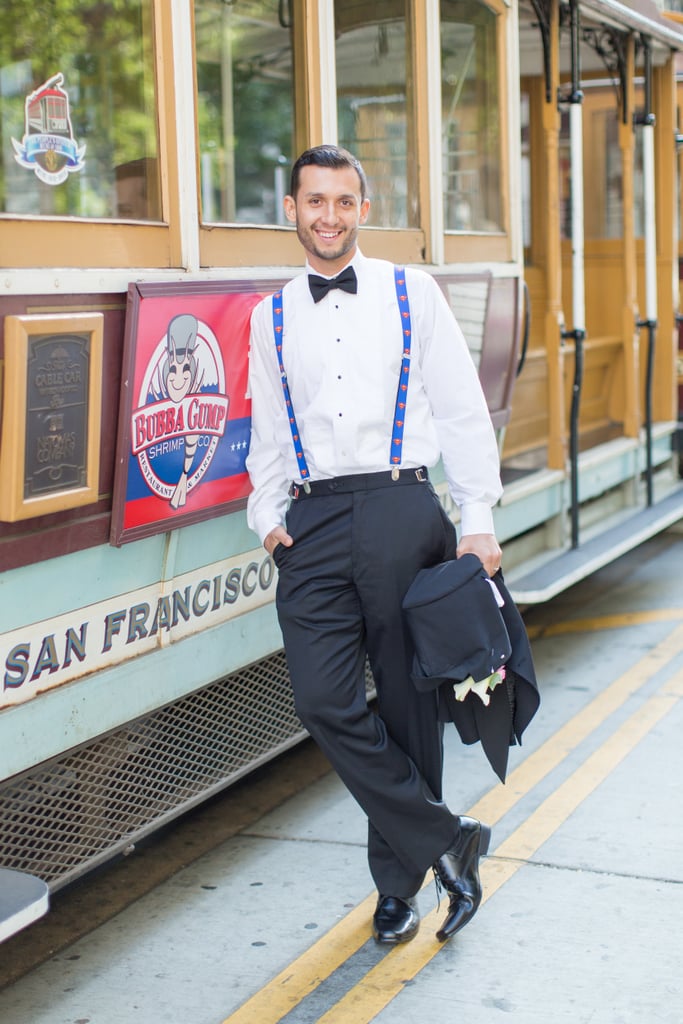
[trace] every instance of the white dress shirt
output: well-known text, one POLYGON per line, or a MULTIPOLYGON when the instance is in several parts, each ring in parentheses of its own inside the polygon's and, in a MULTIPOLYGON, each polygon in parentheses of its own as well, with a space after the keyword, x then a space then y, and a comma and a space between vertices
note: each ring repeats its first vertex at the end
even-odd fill
MULTIPOLYGON (((313 302, 305 272, 286 284, 282 293, 284 323, 282 357, 311 480, 391 469, 390 452, 397 387, 403 351, 402 324, 395 289, 393 263, 365 257, 357 250, 351 262, 359 279, 357 295, 333 289, 317 304, 313 302)), ((411 363, 405 419, 401 468, 432 467, 442 458, 450 493, 461 511, 461 534, 494 533, 491 509, 502 493, 496 440, 479 380, 463 335, 438 285, 426 271, 405 269, 412 324, 411 363)), ((252 431, 247 467, 254 488, 248 499, 248 523, 262 541, 275 526, 283 524, 291 481, 301 481, 284 398, 273 333, 272 300, 270 296, 256 305, 251 322, 249 385, 252 402, 252 431)))

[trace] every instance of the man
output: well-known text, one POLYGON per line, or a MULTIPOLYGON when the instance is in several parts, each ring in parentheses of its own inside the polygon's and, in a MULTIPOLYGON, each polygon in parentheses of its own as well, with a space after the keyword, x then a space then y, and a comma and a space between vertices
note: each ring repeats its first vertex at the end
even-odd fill
POLYGON ((261 301, 252 317, 250 376, 252 435, 247 465, 253 485, 247 519, 278 566, 277 607, 298 715, 369 818, 368 860, 379 895, 372 923, 376 941, 391 944, 411 940, 420 925, 416 896, 430 865, 449 894, 449 911, 437 937, 446 940, 470 920, 480 904, 479 856, 487 851, 490 830, 473 819, 453 815, 442 799, 442 731, 434 693, 419 693, 411 680, 412 645, 403 624, 401 601, 418 570, 471 551, 491 575, 500 567, 501 551, 494 535, 491 509, 501 494, 496 441, 478 379, 461 332, 433 278, 418 269, 396 275, 391 263, 365 258, 356 246, 359 227, 367 221, 370 207, 364 171, 355 156, 332 145, 305 151, 294 164, 285 210, 307 255, 306 273, 289 282, 278 297, 261 301), (427 470, 442 456, 450 490, 461 511, 461 543, 428 480, 427 470), (377 689, 377 713, 367 707, 364 669, 367 655, 377 689))

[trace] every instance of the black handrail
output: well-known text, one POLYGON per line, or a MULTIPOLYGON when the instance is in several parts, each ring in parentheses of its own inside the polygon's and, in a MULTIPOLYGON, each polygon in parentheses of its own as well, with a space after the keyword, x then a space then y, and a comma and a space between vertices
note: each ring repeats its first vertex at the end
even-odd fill
POLYGON ((521 280, 524 298, 524 310, 522 336, 520 348, 520 352, 516 372, 516 378, 520 375, 524 366, 526 359, 530 329, 530 302, 528 285, 525 280, 521 280))
POLYGON ((637 328, 647 327, 648 338, 645 385, 645 422, 646 444, 646 467, 645 476, 646 484, 647 506, 653 506, 653 472, 652 429, 653 416, 652 405, 652 396, 654 369, 654 357, 657 320, 646 319, 637 321, 637 328))
POLYGON ((581 391, 583 378, 584 354, 583 342, 587 333, 581 329, 576 329, 571 331, 562 330, 562 339, 570 338, 574 340, 575 348, 574 373, 570 414, 570 460, 571 482, 571 538, 572 548, 579 548, 579 494, 578 490, 579 472, 579 418, 581 391))

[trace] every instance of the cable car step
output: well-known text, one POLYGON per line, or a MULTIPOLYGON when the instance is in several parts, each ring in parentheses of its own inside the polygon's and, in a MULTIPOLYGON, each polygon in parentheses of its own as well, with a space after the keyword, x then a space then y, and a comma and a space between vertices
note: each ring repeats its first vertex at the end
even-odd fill
POLYGON ((47 884, 36 876, 12 869, 0 868, 0 943, 46 914, 49 907, 49 892, 47 884))
POLYGON ((577 548, 564 551, 525 575, 515 578, 513 572, 506 580, 510 593, 517 604, 524 605, 541 603, 550 599, 673 524, 683 517, 683 485, 650 507, 638 510, 608 530, 582 543, 577 548))

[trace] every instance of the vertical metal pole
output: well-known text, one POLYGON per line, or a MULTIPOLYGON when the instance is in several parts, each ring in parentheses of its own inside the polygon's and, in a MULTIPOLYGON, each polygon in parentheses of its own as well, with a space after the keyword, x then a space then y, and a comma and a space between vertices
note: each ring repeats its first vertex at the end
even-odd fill
POLYGON ((572 0, 570 8, 572 89, 569 97, 570 109, 571 218, 572 242, 572 303, 573 329, 569 332, 564 332, 564 336, 573 338, 575 346, 575 356, 570 417, 571 524, 571 541, 573 549, 579 546, 579 495, 578 491, 579 429, 580 400, 583 376, 583 344, 585 337, 584 236, 583 147, 583 128, 582 107, 583 95, 580 85, 579 20, 578 0, 572 0))
MULTIPOLYGON (((171 158, 175 160, 177 167, 180 209, 178 252, 176 258, 184 271, 195 272, 200 268, 199 223, 197 213, 197 170, 194 146, 187 145, 187 140, 197 138, 197 129, 194 99, 194 78, 193 69, 194 55, 192 45, 192 20, 190 7, 185 0, 172 0, 171 9, 173 44, 173 70, 175 93, 177 98, 176 113, 176 143, 171 158)), ((162 197, 164 204, 164 214, 168 217, 168 197, 162 197)))
POLYGON ((585 336, 584 243, 584 200, 583 177, 583 111, 582 106, 583 94, 578 90, 572 93, 570 112, 571 207, 572 241, 572 313, 574 330, 581 331, 585 336))
POLYGON ((655 157, 654 134, 656 120, 652 108, 652 56, 649 40, 643 37, 645 70, 645 109, 642 121, 645 261, 645 320, 638 320, 638 327, 647 327, 648 337, 645 388, 646 479, 647 506, 651 506, 653 502, 652 414, 652 397, 657 316, 656 207, 655 182, 655 157))
POLYGON ((222 201, 222 216, 225 221, 234 222, 236 217, 235 131, 233 83, 233 55, 232 51, 234 38, 233 13, 231 4, 223 6, 220 43, 221 71, 221 92, 224 175, 222 201))

